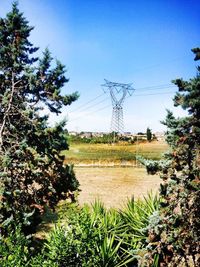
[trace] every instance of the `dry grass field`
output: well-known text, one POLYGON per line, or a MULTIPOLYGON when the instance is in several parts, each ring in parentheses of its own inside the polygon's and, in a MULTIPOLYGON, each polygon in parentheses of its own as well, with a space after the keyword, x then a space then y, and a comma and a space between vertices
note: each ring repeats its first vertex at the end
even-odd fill
POLYGON ((115 207, 119 208, 127 199, 133 197, 137 198, 147 194, 150 191, 156 192, 158 189, 161 181, 159 176, 152 176, 147 174, 144 167, 137 168, 141 164, 136 163, 136 155, 140 155, 150 159, 160 159, 163 153, 168 150, 168 145, 164 142, 153 141, 153 142, 140 143, 136 144, 120 143, 112 145, 110 144, 88 144, 84 143, 80 144, 70 144, 70 151, 64 151, 63 153, 66 157, 66 163, 74 163, 76 175, 80 183, 80 187, 81 191, 79 195, 79 200, 80 204, 93 202, 98 197, 108 207, 115 207), (122 167, 124 166, 130 166, 128 167, 122 167))
POLYGON ((142 168, 123 168, 119 167, 113 168, 97 168, 86 167, 82 168, 75 168, 76 174, 81 186, 80 187, 81 191, 78 198, 80 204, 89 203, 93 202, 96 199, 100 199, 104 203, 106 207, 111 207, 120 208, 126 202, 127 198, 130 198, 134 196, 134 198, 141 198, 151 191, 154 193, 158 191, 159 185, 161 181, 158 175, 151 176, 146 173, 146 169, 142 168))

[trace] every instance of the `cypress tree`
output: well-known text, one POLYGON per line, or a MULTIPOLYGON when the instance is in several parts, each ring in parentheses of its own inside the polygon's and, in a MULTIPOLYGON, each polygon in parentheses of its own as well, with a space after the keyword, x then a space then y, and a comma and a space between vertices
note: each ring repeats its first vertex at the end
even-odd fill
POLYGON ((39 223, 40 216, 44 211, 46 205, 53 209, 58 201, 67 197, 67 193, 77 189, 78 185, 72 166, 64 165, 64 156, 60 155, 61 150, 69 148, 64 131, 65 122, 63 121, 51 128, 48 124, 48 116, 42 114, 42 108, 47 107, 51 113, 59 114, 63 106, 69 105, 79 97, 76 92, 69 95, 65 95, 61 94, 61 88, 69 81, 65 76, 65 68, 63 64, 57 60, 52 68, 51 66, 53 59, 48 49, 45 50, 41 59, 34 57, 34 53, 38 50, 29 40, 30 33, 34 29, 29 24, 23 14, 19 11, 17 3, 14 3, 11 12, 7 14, 5 18, 0 18, 0 189, 0 229, 5 233, 8 226, 13 224, 13 222, 22 224, 24 231, 28 232, 33 231, 35 226, 39 223))
POLYGON ((152 139, 152 132, 150 128, 148 127, 146 131, 147 141, 149 141, 149 143, 152 139))

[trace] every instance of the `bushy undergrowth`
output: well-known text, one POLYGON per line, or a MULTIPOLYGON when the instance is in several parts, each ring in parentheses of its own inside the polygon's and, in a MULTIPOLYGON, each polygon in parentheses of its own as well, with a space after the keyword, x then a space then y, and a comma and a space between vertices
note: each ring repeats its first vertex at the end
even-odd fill
POLYGON ((34 249, 31 245, 31 243, 30 236, 26 236, 22 233, 21 228, 22 227, 18 226, 14 229, 16 230, 11 229, 9 236, 5 237, 0 235, 0 266, 3 267, 16 267, 27 266, 28 263, 30 259, 32 253, 34 249))
POLYGON ((143 257, 146 251, 149 220, 157 212, 160 200, 155 196, 150 195, 143 200, 129 200, 124 208, 119 211, 113 209, 107 210, 100 201, 96 201, 90 206, 79 207, 74 204, 67 204, 66 210, 63 204, 60 214, 60 220, 49 234, 40 252, 34 256, 32 252, 31 243, 28 239, 21 234, 19 228, 11 235, 10 239, 1 240, 0 256, 2 261, 2 266, 22 266, 37 267, 41 266, 48 267, 63 267, 67 266, 76 267, 88 267, 92 266, 99 267, 141 266, 143 257))

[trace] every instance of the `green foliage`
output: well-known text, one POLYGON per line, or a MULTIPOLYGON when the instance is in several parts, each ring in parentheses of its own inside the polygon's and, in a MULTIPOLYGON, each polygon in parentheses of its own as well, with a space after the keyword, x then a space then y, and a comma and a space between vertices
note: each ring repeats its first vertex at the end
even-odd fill
POLYGON ((122 137, 118 135, 118 133, 113 132, 108 134, 104 134, 101 136, 96 136, 91 133, 89 136, 84 135, 84 133, 77 134, 76 136, 71 135, 69 138, 72 143, 83 143, 100 144, 110 144, 115 142, 116 143, 120 140, 122 140, 122 137))
MULTIPOLYGON (((188 111, 188 116, 181 118, 175 118, 172 112, 167 111, 167 116, 163 124, 167 125, 166 139, 171 148, 171 152, 166 155, 166 160, 163 165, 157 162, 142 161, 147 164, 147 168, 150 166, 153 172, 159 171, 163 180, 161 187, 161 195, 162 197, 160 213, 154 223, 150 221, 149 228, 149 243, 148 248, 150 252, 147 256, 147 261, 146 266, 152 266, 153 259, 159 255, 157 262, 160 266, 199 266, 200 226, 199 216, 200 212, 200 170, 199 166, 200 160, 200 87, 200 68, 198 67, 196 77, 187 81, 180 79, 173 81, 178 87, 179 91, 174 98, 174 105, 179 106, 188 111)), ((193 50, 196 56, 195 60, 199 60, 199 47, 193 50)))
MULTIPOLYGON (((141 156, 137 156, 137 160, 144 165, 145 165, 146 169, 147 169, 147 173, 153 175, 160 171, 163 171, 163 173, 166 173, 168 168, 169 168, 172 163, 172 161, 170 159, 166 160, 159 160, 145 159, 145 158, 141 156)), ((165 177, 163 176, 162 176, 163 178, 165 177)), ((167 155, 166 153, 165 155, 167 155)))
POLYGON ((82 209, 74 206, 70 209, 65 207, 60 211, 61 217, 60 225, 56 226, 49 236, 47 241, 41 254, 32 259, 33 266, 39 266, 39 264, 44 263, 48 266, 71 266, 95 266, 100 267, 105 266, 109 267, 130 266, 137 266, 142 260, 143 251, 147 243, 148 225, 149 218, 157 211, 159 204, 159 200, 156 196, 154 197, 150 194, 144 201, 140 200, 136 201, 130 199, 124 209, 118 212, 118 211, 111 209, 107 211, 101 202, 96 201, 90 206, 85 205, 82 209))
POLYGON ((12 230, 9 237, 5 236, 1 236, 0 254, 2 267, 12 266, 21 267, 51 267, 78 266, 82 267, 91 266, 100 267, 105 266, 109 267, 132 266, 143 266, 143 256, 146 250, 148 231, 148 220, 152 221, 158 212, 159 200, 157 196, 150 194, 143 200, 129 200, 122 210, 118 211, 113 209, 107 210, 100 201, 96 201, 90 206, 85 205, 82 209, 75 203, 66 203, 60 206, 58 212, 60 221, 49 234, 40 252, 35 250, 30 236, 24 236, 19 226, 12 230))
POLYGON ((146 132, 147 140, 148 141, 150 142, 152 139, 152 132, 150 128, 148 127, 146 132))
POLYGON ((10 229, 10 233, 9 236, 5 237, 6 236, 1 236, 0 243, 0 251, 1 267, 11 267, 16 266, 14 267, 28 266, 28 263, 30 259, 34 249, 31 245, 30 237, 25 237, 23 233, 21 232, 21 228, 19 225, 14 229, 10 229))
POLYGON ((60 155, 61 150, 68 148, 64 132, 65 121, 61 122, 52 127, 48 127, 48 116, 41 115, 43 107, 47 107, 52 112, 58 114, 63 105, 70 105, 77 97, 77 93, 66 95, 61 94, 61 89, 68 80, 64 77, 65 67, 58 61, 56 61, 55 67, 51 69, 52 57, 47 48, 44 52, 42 59, 34 58, 33 55, 38 49, 33 46, 29 41, 29 37, 33 27, 30 27, 27 21, 19 10, 17 4, 14 3, 11 12, 7 14, 6 18, 0 18, 0 175, 1 179, 0 206, 0 227, 4 234, 7 230, 8 225, 15 223, 22 223, 22 228, 24 232, 28 233, 34 230, 40 220, 40 216, 44 211, 44 206, 54 207, 59 200, 67 197, 66 192, 76 190, 78 183, 75 177, 72 167, 63 165, 64 157, 60 155))
POLYGON ((68 217, 67 224, 63 226, 57 226, 49 237, 48 241, 45 246, 45 252, 47 258, 52 260, 52 262, 57 262, 59 266, 106 266, 101 264, 106 264, 114 262, 117 262, 118 256, 118 250, 113 243, 113 239, 108 233, 108 229, 105 227, 107 226, 111 228, 113 226, 107 222, 108 216, 106 215, 106 211, 102 204, 95 202, 91 209, 87 206, 75 212, 68 217), (116 251, 111 251, 113 247, 116 251))

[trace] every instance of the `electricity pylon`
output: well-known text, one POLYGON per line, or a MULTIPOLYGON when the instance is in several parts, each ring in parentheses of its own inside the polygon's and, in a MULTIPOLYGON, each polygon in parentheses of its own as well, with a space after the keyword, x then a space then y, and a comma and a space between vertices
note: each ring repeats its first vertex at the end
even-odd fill
MULTIPOLYGON (((108 89, 110 93, 113 109, 112 114, 111 125, 111 129, 110 127, 111 132, 124 133, 123 111, 123 104, 127 94, 130 96, 132 95, 135 89, 133 89, 132 84, 125 84, 113 82, 107 81, 109 80, 103 79, 105 80, 105 84, 101 85, 104 87, 108 88, 108 89), (117 94, 121 94, 121 98, 117 98, 117 94)), ((104 88, 104 92, 106 91, 104 88)))

